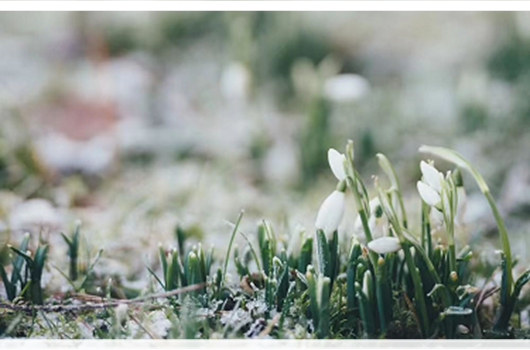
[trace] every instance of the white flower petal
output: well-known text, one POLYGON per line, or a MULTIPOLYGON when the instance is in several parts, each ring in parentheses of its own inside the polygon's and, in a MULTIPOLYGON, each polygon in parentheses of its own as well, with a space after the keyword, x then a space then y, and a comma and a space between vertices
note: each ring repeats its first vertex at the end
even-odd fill
POLYGON ((428 204, 430 206, 434 206, 438 204, 441 200, 441 198, 439 194, 433 189, 422 181, 418 181, 417 184, 417 188, 420 195, 424 202, 428 204))
POLYGON ((439 193, 441 192, 441 186, 443 179, 443 174, 438 171, 435 167, 421 160, 420 167, 424 181, 431 187, 439 193))
POLYGON ((336 178, 340 181, 345 179, 346 175, 344 170, 344 166, 345 156, 336 150, 332 148, 331 147, 328 151, 328 162, 333 173, 336 178))
POLYGON ((375 252, 379 254, 385 254, 389 253, 396 252, 402 248, 398 239, 394 237, 386 237, 382 237, 374 240, 368 243, 368 248, 375 252))
POLYGON ((319 210, 315 224, 316 229, 322 229, 328 236, 338 229, 344 213, 345 205, 345 196, 344 192, 337 191, 335 190, 325 199, 321 206, 319 210))

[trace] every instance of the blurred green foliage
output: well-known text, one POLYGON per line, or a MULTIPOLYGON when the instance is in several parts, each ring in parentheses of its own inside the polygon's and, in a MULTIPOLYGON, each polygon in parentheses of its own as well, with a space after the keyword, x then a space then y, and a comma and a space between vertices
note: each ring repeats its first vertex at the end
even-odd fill
POLYGON ((514 32, 505 43, 497 50, 491 56, 488 61, 488 67, 493 76, 506 80, 513 83, 523 75, 530 73, 530 42, 521 38, 514 32))
POLYGON ((322 170, 328 168, 327 157, 327 150, 329 149, 331 141, 330 128, 330 106, 328 101, 318 96, 312 103, 307 115, 305 126, 301 134, 299 144, 300 148, 301 170, 301 186, 304 187, 311 183, 319 174, 322 170))

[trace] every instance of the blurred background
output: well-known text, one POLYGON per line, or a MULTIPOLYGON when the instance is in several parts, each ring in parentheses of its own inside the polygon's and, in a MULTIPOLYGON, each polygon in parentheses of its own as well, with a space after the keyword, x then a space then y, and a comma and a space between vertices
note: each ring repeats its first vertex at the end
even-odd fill
MULTIPOLYGON (((418 147, 424 143, 454 148, 466 156, 484 174, 507 221, 513 248, 524 264, 530 262, 530 91, 530 15, 525 13, 276 13, 272 12, 250 13, 75 13, 0 13, 0 212, 1 244, 19 241, 24 231, 38 232, 52 243, 51 253, 65 258, 65 248, 58 231, 70 231, 77 219, 81 221, 88 247, 106 249, 101 270, 124 274, 131 285, 145 274, 145 262, 155 261, 158 244, 175 245, 174 228, 181 224, 194 239, 223 253, 239 210, 246 210, 241 230, 253 237, 257 220, 267 219, 286 241, 303 226, 311 234, 319 204, 337 185, 325 159, 329 146, 342 151, 347 139, 354 139, 356 166, 371 189, 372 175, 380 173, 374 155, 382 151, 393 161, 404 188, 412 221, 419 222, 420 201, 414 185, 420 177, 418 147)), ((460 229, 461 245, 470 241, 478 254, 499 261, 493 251, 501 246, 490 210, 471 178, 464 176, 468 197, 465 226, 460 229)), ((352 236, 355 217, 352 198, 340 233, 346 237, 352 236)), ((450 170, 448 163, 435 162, 441 170, 450 170)))

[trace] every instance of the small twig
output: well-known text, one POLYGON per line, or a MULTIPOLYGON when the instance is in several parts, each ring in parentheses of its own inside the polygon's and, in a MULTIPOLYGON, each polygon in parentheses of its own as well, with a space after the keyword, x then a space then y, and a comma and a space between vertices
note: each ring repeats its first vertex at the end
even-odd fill
POLYGON ((500 290, 500 287, 496 286, 497 287, 492 287, 485 292, 483 293, 481 293, 479 301, 477 303, 476 310, 478 310, 478 307, 488 298, 496 293, 500 290))
POLYGON ((93 303, 89 303, 77 305, 22 305, 0 302, 0 308, 29 313, 36 311, 51 312, 74 311, 81 311, 98 309, 117 306, 121 304, 130 304, 141 303, 153 299, 166 298, 187 292, 198 290, 205 287, 207 283, 200 283, 202 284, 197 284, 162 293, 148 295, 133 299, 117 299, 107 302, 93 303))

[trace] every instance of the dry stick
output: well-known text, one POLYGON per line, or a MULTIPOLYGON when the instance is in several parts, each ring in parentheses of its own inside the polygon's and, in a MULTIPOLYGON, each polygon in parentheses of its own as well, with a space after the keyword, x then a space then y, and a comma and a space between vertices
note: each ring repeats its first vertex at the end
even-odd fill
POLYGON ((0 303, 0 308, 29 313, 36 311, 50 312, 73 311, 80 311, 97 309, 117 306, 121 304, 130 304, 141 303, 152 299, 165 298, 177 295, 183 293, 198 290, 205 287, 207 283, 200 283, 173 290, 168 292, 148 295, 133 299, 120 299, 104 302, 91 304, 71 305, 20 305, 8 303, 0 303))
POLYGON ((493 271, 493 272, 486 280, 484 283, 483 287, 479 296, 479 298, 475 308, 475 312, 477 312, 482 302, 492 295, 496 293, 501 288, 497 286, 496 286, 489 289, 486 288, 486 286, 493 278, 494 274, 501 270, 498 268, 493 271))
POLYGON ((259 333, 259 337, 263 337, 269 334, 272 330, 275 325, 280 318, 281 314, 279 313, 275 315, 273 319, 271 319, 263 330, 259 333))
POLYGON ((488 298, 496 293, 500 290, 500 287, 496 286, 498 287, 491 287, 489 290, 483 289, 480 294, 479 299, 476 306, 475 311, 476 312, 482 303, 488 298))

